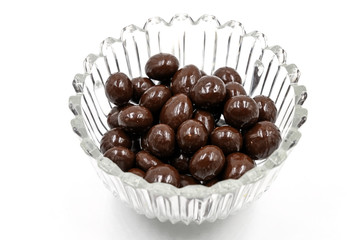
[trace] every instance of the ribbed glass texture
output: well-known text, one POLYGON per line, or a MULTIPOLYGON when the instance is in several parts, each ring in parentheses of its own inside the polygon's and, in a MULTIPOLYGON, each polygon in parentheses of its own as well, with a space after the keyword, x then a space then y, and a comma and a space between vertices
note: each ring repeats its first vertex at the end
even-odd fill
POLYGON ((271 185, 292 148, 297 144, 301 135, 298 130, 306 120, 307 110, 302 106, 307 96, 306 88, 298 84, 300 73, 295 64, 286 64, 286 52, 279 46, 268 46, 264 34, 256 31, 247 33, 240 22, 229 21, 221 25, 215 16, 205 15, 195 21, 187 15, 176 15, 168 22, 158 17, 149 19, 143 28, 132 25, 125 27, 122 31, 119 39, 107 38, 101 44, 100 54, 89 54, 84 63, 84 73, 76 75, 73 81, 75 93, 69 100, 69 106, 74 115, 71 124, 74 132, 80 137, 82 149, 90 156, 90 160, 104 184, 114 195, 137 212, 145 215, 150 218, 157 218, 161 221, 182 222, 186 224, 194 222, 199 224, 205 221, 213 221, 224 218, 260 197, 271 185), (144 67, 149 57, 160 52, 171 53, 179 59, 180 65, 194 64, 210 75, 218 67, 228 66, 236 69, 242 77, 244 87, 250 96, 261 94, 269 96, 275 101, 278 111, 276 125, 280 128, 283 139, 279 148, 269 158, 257 162, 257 167, 251 170, 238 180, 226 180, 209 187, 199 185, 176 188, 169 184, 159 183, 148 184, 144 179, 130 173, 124 173, 111 161, 99 152, 99 142, 102 136, 108 129, 106 117, 112 106, 105 96, 104 85, 110 74, 120 71, 131 77, 145 76, 144 67))

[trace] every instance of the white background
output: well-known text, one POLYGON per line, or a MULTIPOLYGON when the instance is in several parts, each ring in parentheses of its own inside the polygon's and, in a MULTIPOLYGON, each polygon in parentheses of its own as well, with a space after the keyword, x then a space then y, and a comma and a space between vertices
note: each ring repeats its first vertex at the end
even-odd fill
POLYGON ((360 76, 359 46, 360 40, 359 26, 360 18, 356 1, 209 1, 123 1, 33 1, 1 1, 0 6, 0 103, 1 107, 0 128, 0 239, 230 239, 349 239, 360 239, 359 229, 360 203, 359 191, 360 177, 359 102, 360 76), (98 53, 100 42, 107 37, 119 37, 120 29, 132 23, 142 26, 149 17, 161 16, 168 21, 175 13, 187 13, 195 19, 206 13, 216 15, 222 24, 230 19, 242 22, 248 31, 258 30, 266 34, 270 45, 279 44, 288 52, 288 63, 296 63, 303 74, 299 82, 307 86, 309 97, 304 106, 309 110, 308 120, 301 130, 304 136, 290 156, 272 187, 261 199, 236 215, 213 223, 187 226, 180 224, 161 223, 156 220, 150 220, 125 207, 106 190, 98 179, 70 126, 71 113, 68 109, 68 98, 73 92, 71 84, 74 75, 83 71, 82 62, 88 53, 98 53))

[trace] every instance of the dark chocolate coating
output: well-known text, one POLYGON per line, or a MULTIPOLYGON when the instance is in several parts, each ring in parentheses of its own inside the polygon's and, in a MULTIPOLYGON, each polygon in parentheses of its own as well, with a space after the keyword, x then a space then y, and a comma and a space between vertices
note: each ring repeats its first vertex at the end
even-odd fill
POLYGON ((209 112, 202 110, 197 110, 194 115, 193 119, 200 121, 203 124, 207 130, 208 134, 210 134, 213 130, 215 126, 215 122, 213 114, 212 114, 209 112))
POLYGON ((143 178, 145 177, 145 172, 142 170, 138 168, 133 168, 127 171, 130 172, 143 178))
POLYGON ((187 95, 188 96, 190 96, 190 91, 195 84, 200 78, 201 77, 201 73, 199 69, 194 65, 186 65, 175 73, 171 81, 171 90, 174 95, 179 93, 183 93, 187 95))
POLYGON ((178 59, 174 56, 170 54, 166 53, 159 53, 149 58, 145 66, 145 71, 147 75, 148 76, 152 79, 158 80, 161 81, 166 81, 170 80, 173 75, 175 74, 179 67, 179 63, 178 59))
POLYGON ((105 86, 105 93, 109 101, 119 106, 121 106, 127 103, 132 97, 133 92, 133 88, 132 84, 130 80, 124 73, 118 72, 119 73, 112 74, 107 80, 105 86))
POLYGON ((191 176, 187 175, 180 175, 180 188, 190 185, 193 185, 200 184, 196 179, 191 176))
POLYGON ((175 148, 175 133, 173 129, 168 125, 164 124, 158 124, 154 126, 148 131, 145 142, 146 140, 145 150, 160 158, 167 157, 171 156, 174 152, 175 148))
POLYGON ((242 137, 241 133, 236 129, 232 127, 228 126, 221 126, 223 127, 219 127, 215 128, 211 135, 210 140, 211 138, 211 144, 220 147, 225 155, 229 154, 233 152, 237 152, 241 150, 243 140, 242 137))
POLYGON ((131 80, 133 87, 133 94, 132 99, 134 102, 138 102, 145 91, 152 87, 154 85, 153 81, 148 78, 144 77, 136 77, 138 78, 134 78, 131 80))
POLYGON ((259 159, 263 159, 269 157, 279 146, 282 140, 280 131, 275 124, 268 121, 263 121, 257 123, 243 135, 244 143, 245 153, 255 160, 259 159))
POLYGON ((166 164, 161 164, 163 165, 158 165, 154 167, 152 167, 146 172, 145 179, 147 181, 150 183, 159 182, 167 183, 172 185, 176 187, 180 187, 180 176, 178 172, 175 168, 170 165, 166 164))
POLYGON ((227 101, 224 107, 224 111, 223 112, 226 123, 236 128, 246 128, 256 123, 258 119, 259 113, 259 109, 257 104, 251 97, 243 95, 233 97, 227 101))
POLYGON ((212 186, 218 182, 219 182, 219 178, 217 177, 215 178, 214 178, 207 182, 203 182, 203 186, 204 185, 208 187, 211 187, 212 186))
POLYGON ((200 108, 207 109, 217 107, 221 105, 224 100, 226 96, 226 90, 224 82, 219 78, 215 76, 202 76, 197 82, 191 90, 190 95, 192 101, 196 106, 200 108))
POLYGON ((105 153, 108 149, 119 146, 122 146, 126 148, 130 148, 132 144, 132 142, 130 138, 122 129, 118 128, 113 128, 104 134, 100 142, 100 151, 103 153, 105 153))
POLYGON ((214 75, 218 77, 223 80, 225 84, 231 82, 237 82, 241 84, 242 82, 240 75, 238 74, 236 70, 230 67, 221 67, 215 71, 213 75, 214 75))
POLYGON ((147 131, 151 126, 153 122, 153 118, 151 113, 147 108, 140 106, 131 106, 125 108, 119 113, 118 120, 119 126, 123 128, 126 132, 137 135, 139 135, 147 131))
POLYGON ((272 100, 272 99, 266 96, 262 95, 258 95, 253 98, 256 103, 258 104, 259 110, 259 117, 258 121, 269 121, 273 123, 275 123, 277 116, 277 109, 275 104, 272 100))
POLYGON ((120 146, 119 147, 115 147, 111 148, 104 153, 104 157, 106 157, 113 161, 121 170, 125 172, 132 168, 134 166, 135 160, 134 162, 135 156, 135 155, 130 149, 120 146))
POLYGON ((167 87, 163 85, 158 85, 150 88, 143 94, 140 100, 139 105, 147 108, 154 114, 158 114, 161 109, 168 99, 170 99, 172 95, 170 89, 167 87))
POLYGON ((166 124, 173 128, 175 130, 177 129, 180 124, 186 120, 191 118, 193 111, 192 103, 191 102, 189 98, 184 94, 176 94, 167 101, 163 107, 160 114, 160 123, 166 124))
POLYGON ((141 151, 137 153, 135 158, 136 164, 138 167, 145 171, 146 171, 151 167, 156 166, 163 163, 159 160, 159 159, 149 153, 145 151, 141 151))
POLYGON ((109 113, 108 112, 107 118, 107 122, 108 126, 112 129, 113 128, 119 127, 118 120, 118 115, 122 109, 129 106, 133 106, 135 104, 129 103, 128 103, 124 105, 119 107, 120 106, 117 106, 113 107, 109 113))
POLYGON ((189 171, 189 165, 190 157, 182 153, 177 153, 171 158, 169 162, 174 167, 181 173, 188 173, 189 171))
POLYGON ((190 154, 195 152, 196 151, 200 148, 206 145, 208 137, 208 133, 206 128, 205 127, 202 123, 198 121, 193 119, 189 119, 182 123, 178 128, 176 136, 177 144, 181 151, 182 152, 186 154, 190 154))
POLYGON ((212 145, 208 145, 203 147, 196 152, 190 161, 189 166, 189 170, 193 177, 200 181, 208 181, 216 177, 222 170, 224 166, 225 162, 225 157, 222 151, 219 147, 212 145))
POLYGON ((239 178, 245 173, 249 170, 253 168, 255 165, 254 161, 248 156, 242 153, 233 153, 227 156, 226 159, 226 163, 223 174, 223 179, 237 179, 239 178))
POLYGON ((236 82, 230 82, 225 85, 226 87, 226 101, 232 97, 242 95, 247 95, 247 94, 244 88, 240 83, 236 82))

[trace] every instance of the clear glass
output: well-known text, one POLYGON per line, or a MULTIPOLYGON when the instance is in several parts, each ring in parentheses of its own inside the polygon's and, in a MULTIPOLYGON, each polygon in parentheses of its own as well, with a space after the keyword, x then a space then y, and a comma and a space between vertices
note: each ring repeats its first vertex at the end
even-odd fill
POLYGON ((74 132, 80 137, 82 149, 90 156, 90 160, 104 184, 114 195, 137 212, 151 218, 157 218, 161 221, 182 222, 186 224, 194 222, 199 224, 205 221, 213 222, 217 219, 222 219, 236 212, 244 206, 259 198, 271 185, 292 148, 296 145, 301 136, 299 129, 306 120, 307 110, 302 106, 307 96, 306 88, 298 84, 300 73, 295 64, 286 64, 286 53, 280 46, 267 46, 265 35, 256 31, 246 33, 241 23, 232 20, 221 25, 215 16, 205 15, 195 21, 187 15, 176 15, 168 23, 159 17, 149 18, 143 28, 131 25, 124 28, 119 39, 109 38, 102 41, 99 55, 91 54, 84 61, 84 73, 75 75, 73 83, 76 94, 70 97, 69 106, 74 115, 71 124, 74 132), (269 96, 275 101, 278 111, 276 125, 280 128, 283 139, 279 148, 268 158, 258 163, 256 167, 237 180, 224 180, 210 187, 198 185, 176 188, 169 184, 159 183, 150 184, 143 179, 131 173, 124 173, 110 160, 104 157, 99 150, 99 141, 108 128, 105 117, 113 105, 107 101, 104 91, 104 83, 111 74, 120 71, 131 77, 145 76, 144 65, 150 56, 160 52, 171 53, 179 59, 180 65, 194 64, 209 74, 220 67, 229 66, 236 69, 242 77, 244 87, 250 96, 261 94, 269 96))

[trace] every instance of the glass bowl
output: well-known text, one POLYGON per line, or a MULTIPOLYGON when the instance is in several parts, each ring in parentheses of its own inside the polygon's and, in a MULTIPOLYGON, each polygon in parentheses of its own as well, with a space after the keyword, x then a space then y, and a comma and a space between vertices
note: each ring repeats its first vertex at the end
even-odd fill
POLYGON ((286 52, 279 46, 268 46, 264 34, 256 31, 247 33, 240 22, 229 21, 221 25, 215 16, 204 15, 195 21, 187 15, 175 15, 168 23, 159 17, 149 18, 143 28, 132 25, 125 27, 122 31, 119 39, 107 38, 101 44, 100 54, 89 54, 84 63, 84 73, 76 75, 73 81, 75 93, 69 100, 69 106, 74 115, 71 123, 73 131, 80 137, 80 145, 87 155, 103 183, 114 195, 137 212, 151 218, 157 218, 161 221, 180 222, 187 224, 194 222, 199 224, 205 221, 213 221, 224 218, 257 199, 267 190, 276 177, 289 153, 297 143, 301 136, 299 129, 306 120, 307 110, 302 106, 307 96, 306 88, 298 84, 300 73, 295 64, 286 64, 286 52), (236 69, 242 78, 244 87, 250 97, 261 94, 271 97, 275 101, 278 111, 276 124, 279 128, 283 139, 278 149, 265 160, 257 161, 257 166, 237 180, 224 180, 210 187, 195 185, 179 188, 163 183, 150 183, 131 173, 126 173, 99 151, 99 142, 103 134, 108 130, 107 115, 113 105, 105 97, 104 84, 111 74, 120 71, 131 77, 145 76, 144 66, 149 57, 160 52, 171 53, 179 59, 180 67, 189 64, 194 64, 210 75, 218 67, 228 66, 236 69))

